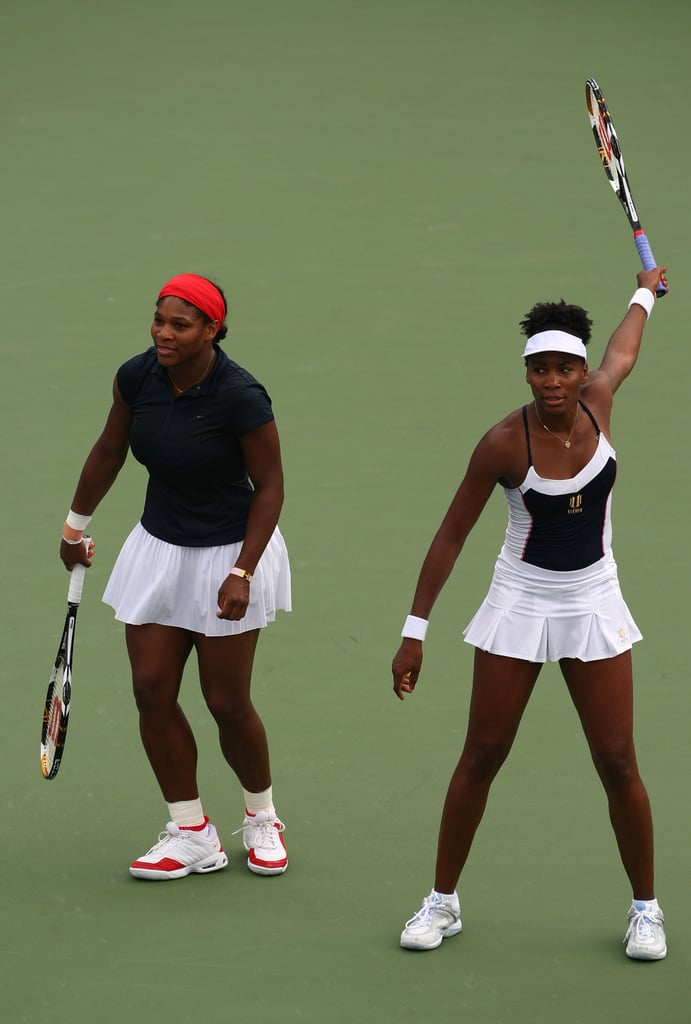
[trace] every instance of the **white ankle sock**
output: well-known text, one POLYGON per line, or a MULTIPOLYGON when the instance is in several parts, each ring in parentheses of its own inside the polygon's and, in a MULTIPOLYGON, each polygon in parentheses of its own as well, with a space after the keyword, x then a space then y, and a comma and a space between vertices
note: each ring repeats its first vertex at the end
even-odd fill
POLYGON ((657 911, 660 909, 656 898, 650 900, 646 900, 634 899, 633 902, 635 904, 643 904, 646 910, 651 911, 657 911))
POLYGON ((206 824, 205 816, 200 799, 197 798, 193 800, 181 801, 171 803, 167 803, 168 812, 171 820, 179 827, 195 828, 206 824))
POLYGON ((267 789, 259 793, 252 793, 243 789, 246 810, 253 815, 263 811, 271 813, 275 813, 275 809, 273 803, 272 788, 270 785, 267 789))
POLYGON ((431 891, 435 895, 441 897, 441 898, 450 902, 455 906, 458 902, 458 897, 456 892, 450 893, 442 893, 435 889, 431 891))

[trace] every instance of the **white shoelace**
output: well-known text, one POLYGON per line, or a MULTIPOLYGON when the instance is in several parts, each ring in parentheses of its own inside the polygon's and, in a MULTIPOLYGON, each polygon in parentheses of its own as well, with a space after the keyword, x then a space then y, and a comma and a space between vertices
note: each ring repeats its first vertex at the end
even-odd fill
POLYGON ((441 908, 441 901, 428 896, 424 898, 422 907, 411 919, 406 922, 406 928, 415 925, 427 925, 431 917, 435 911, 439 910, 443 913, 448 913, 445 908, 441 908))
MULTIPOLYGON (((174 822, 169 822, 165 831, 159 833, 158 840, 145 856, 149 856, 164 846, 173 846, 181 842, 184 842, 191 838, 190 833, 182 830, 174 822)), ((208 834, 196 833, 200 838, 205 839, 210 838, 208 834)))
POLYGON ((171 826, 177 828, 172 822, 167 825, 166 830, 159 833, 157 841, 148 852, 146 856, 150 855, 156 851, 161 847, 175 840, 182 838, 180 834, 179 829, 175 832, 169 831, 171 826))
POLYGON ((269 849, 274 848, 279 844, 278 833, 284 831, 285 826, 275 815, 271 815, 266 812, 259 812, 255 817, 249 820, 239 829, 233 832, 232 835, 237 835, 252 829, 257 832, 252 838, 254 848, 269 849))
POLYGON ((626 943, 633 934, 636 940, 646 944, 655 941, 656 937, 655 927, 663 923, 654 912, 646 911, 637 911, 631 920, 624 940, 626 943))

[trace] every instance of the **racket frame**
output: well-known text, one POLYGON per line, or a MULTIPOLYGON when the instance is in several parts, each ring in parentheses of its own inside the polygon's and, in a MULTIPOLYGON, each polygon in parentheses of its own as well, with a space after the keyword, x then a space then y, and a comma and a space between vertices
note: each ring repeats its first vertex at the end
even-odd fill
MULTIPOLYGON (((596 80, 591 78, 586 81, 586 104, 595 142, 604 171, 611 186, 622 206, 633 232, 635 244, 644 269, 651 270, 657 266, 648 238, 642 227, 634 201, 617 133, 605 98, 596 80)), ((658 298, 665 295, 668 290, 661 283, 657 291, 658 298)))
MULTIPOLYGON (((44 705, 40 747, 40 766, 43 777, 48 780, 55 778, 59 770, 63 755, 68 725, 72 694, 72 678, 74 643, 77 613, 81 599, 86 569, 83 564, 76 564, 70 573, 67 603, 67 612, 57 654, 50 677, 44 705)), ((85 536, 84 542, 88 549, 90 538, 85 536)))

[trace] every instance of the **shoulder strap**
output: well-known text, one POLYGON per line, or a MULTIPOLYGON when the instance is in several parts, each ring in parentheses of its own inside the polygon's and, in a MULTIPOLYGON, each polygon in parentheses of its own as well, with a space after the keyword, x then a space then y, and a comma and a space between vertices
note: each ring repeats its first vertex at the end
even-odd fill
POLYGON ((533 464, 529 435, 527 413, 527 405, 522 406, 522 415, 527 446, 528 462, 530 468, 533 464))
POLYGON ((599 437, 601 432, 599 426, 592 413, 582 400, 579 399, 579 404, 583 409, 586 413, 590 419, 594 427, 597 436, 599 437))

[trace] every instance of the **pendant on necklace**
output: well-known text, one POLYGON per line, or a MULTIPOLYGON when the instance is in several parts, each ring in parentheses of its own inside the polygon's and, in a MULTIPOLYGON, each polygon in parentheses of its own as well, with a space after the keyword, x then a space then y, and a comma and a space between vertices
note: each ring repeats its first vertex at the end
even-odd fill
POLYGON ((568 449, 569 448, 571 447, 571 442, 570 440, 566 440, 564 443, 564 447, 568 449))

